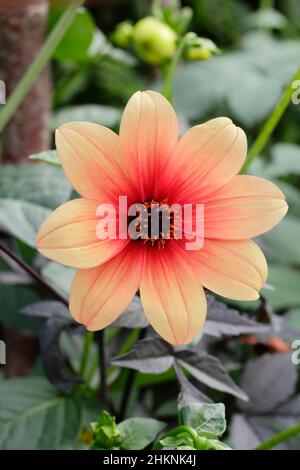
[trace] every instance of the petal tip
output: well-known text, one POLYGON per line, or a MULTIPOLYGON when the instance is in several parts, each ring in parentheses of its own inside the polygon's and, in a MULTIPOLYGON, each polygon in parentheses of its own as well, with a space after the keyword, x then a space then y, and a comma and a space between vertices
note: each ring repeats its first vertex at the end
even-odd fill
POLYGON ((253 298, 250 300, 254 301, 259 300, 259 299, 261 296, 259 291, 258 291, 253 294, 253 298))
POLYGON ((62 144, 65 139, 64 138, 64 133, 66 129, 65 128, 65 124, 64 124, 55 129, 55 141, 56 147, 57 149, 60 143, 62 144))
POLYGON ((95 325, 95 322, 91 321, 88 322, 88 323, 83 326, 85 326, 87 331, 93 332, 96 331, 100 331, 99 328, 98 329, 95 325))

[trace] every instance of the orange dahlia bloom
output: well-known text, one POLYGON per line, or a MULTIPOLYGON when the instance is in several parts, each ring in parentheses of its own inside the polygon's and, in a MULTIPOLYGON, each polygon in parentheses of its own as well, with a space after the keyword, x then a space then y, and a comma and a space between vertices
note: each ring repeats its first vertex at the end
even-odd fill
POLYGON ((200 332, 206 316, 206 301, 203 287, 228 298, 240 300, 256 300, 267 276, 267 267, 264 255, 258 246, 250 239, 271 229, 285 216, 288 207, 283 194, 273 183, 254 176, 237 176, 246 156, 247 146, 245 133, 225 117, 217 118, 191 128, 179 139, 176 114, 168 101, 155 91, 136 92, 129 101, 122 117, 119 136, 105 127, 90 123, 76 122, 65 124, 56 131, 57 150, 66 176, 82 198, 69 201, 55 210, 42 225, 37 236, 37 246, 40 252, 54 261, 77 268, 70 293, 70 310, 75 319, 86 326, 88 330, 99 330, 113 322, 127 307, 139 288, 145 315, 153 327, 164 339, 173 344, 185 344, 194 339, 200 332), (204 204, 204 246, 198 251, 187 251, 182 242, 174 237, 163 242, 149 238, 150 243, 137 239, 99 239, 95 231, 99 219, 96 214, 99 203, 110 203, 117 207, 120 195, 126 195, 130 204, 140 203, 147 205, 166 201, 170 204, 204 204))

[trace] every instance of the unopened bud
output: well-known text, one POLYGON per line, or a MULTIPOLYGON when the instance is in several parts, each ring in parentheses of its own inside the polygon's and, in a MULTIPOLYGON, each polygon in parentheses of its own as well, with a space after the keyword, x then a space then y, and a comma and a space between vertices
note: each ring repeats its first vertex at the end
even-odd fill
POLYGON ((208 39, 204 38, 197 37, 196 39, 190 41, 190 44, 187 45, 185 52, 185 59, 193 61, 202 60, 206 60, 210 58, 214 54, 216 54, 220 52, 214 42, 208 39))
POLYGON ((112 42, 118 47, 123 48, 127 48, 129 45, 132 39, 133 35, 133 31, 134 29, 132 23, 128 21, 125 21, 118 24, 112 35, 112 42))
POLYGON ((177 35, 170 27, 161 21, 153 17, 146 17, 142 19, 135 25, 133 33, 133 42, 136 52, 142 60, 151 64, 160 64, 171 58, 173 56, 176 49, 176 45, 177 35))

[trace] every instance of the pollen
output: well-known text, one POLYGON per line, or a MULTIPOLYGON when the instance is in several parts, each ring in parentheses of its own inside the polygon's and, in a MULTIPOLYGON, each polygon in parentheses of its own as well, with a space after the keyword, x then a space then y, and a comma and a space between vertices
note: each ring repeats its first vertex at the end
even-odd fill
POLYGON ((159 248, 157 249, 164 249, 167 241, 175 238, 175 216, 174 212, 168 205, 167 199, 158 201, 158 200, 151 199, 143 202, 145 210, 141 210, 138 217, 135 222, 136 230, 139 234, 138 239, 142 241, 146 245, 159 248))

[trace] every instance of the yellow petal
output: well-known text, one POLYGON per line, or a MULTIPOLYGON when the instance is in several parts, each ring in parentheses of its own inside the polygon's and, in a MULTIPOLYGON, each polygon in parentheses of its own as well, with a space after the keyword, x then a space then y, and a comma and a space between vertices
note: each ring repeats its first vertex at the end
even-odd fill
POLYGON ((70 300, 70 310, 75 320, 85 325, 87 329, 92 331, 101 329, 112 323, 128 306, 138 288, 144 263, 144 248, 131 242, 123 251, 111 260, 104 264, 96 268, 77 271, 74 277, 71 289, 70 300))
POLYGON ((167 341, 172 344, 186 344, 192 341, 200 332, 204 324, 206 313, 206 300, 205 295, 200 283, 184 261, 185 254, 182 249, 182 258, 170 249, 160 250, 150 248, 147 254, 145 266, 145 271, 143 275, 140 288, 142 304, 146 315, 153 328, 167 341))
POLYGON ((127 194, 127 178, 122 168, 123 160, 119 137, 111 130, 97 124, 80 122, 71 122, 60 127, 56 132, 56 144, 60 161, 61 161, 65 175, 79 194, 86 198, 99 200, 106 203, 116 201, 118 196, 127 194))
POLYGON ((265 258, 259 247, 252 240, 235 241, 213 240, 205 239, 203 248, 199 251, 191 252, 191 254, 198 262, 197 274, 202 284, 210 290, 222 296, 237 300, 255 300, 259 298, 259 291, 263 286, 267 277, 267 266, 265 258))
POLYGON ((269 230, 279 223, 286 213, 288 208, 284 195, 276 185, 264 179, 252 176, 236 176, 233 180, 204 201, 205 223, 204 229, 205 237, 231 240, 246 239, 254 237, 263 233, 269 230))
POLYGON ((97 237, 97 223, 96 212, 98 204, 94 201, 83 199, 76 199, 67 202, 56 209, 45 221, 40 228, 36 240, 36 244, 39 251, 48 258, 65 265, 77 268, 90 268, 98 265, 110 259, 122 250, 126 243, 126 240, 114 240, 108 239, 102 240, 97 237))
POLYGON ((230 119, 220 117, 194 127, 187 131, 181 138, 167 163, 168 177, 172 199, 177 203, 201 201, 204 196, 214 191, 228 182, 238 173, 245 159, 247 151, 247 142, 245 134, 241 129, 236 127, 230 119))

